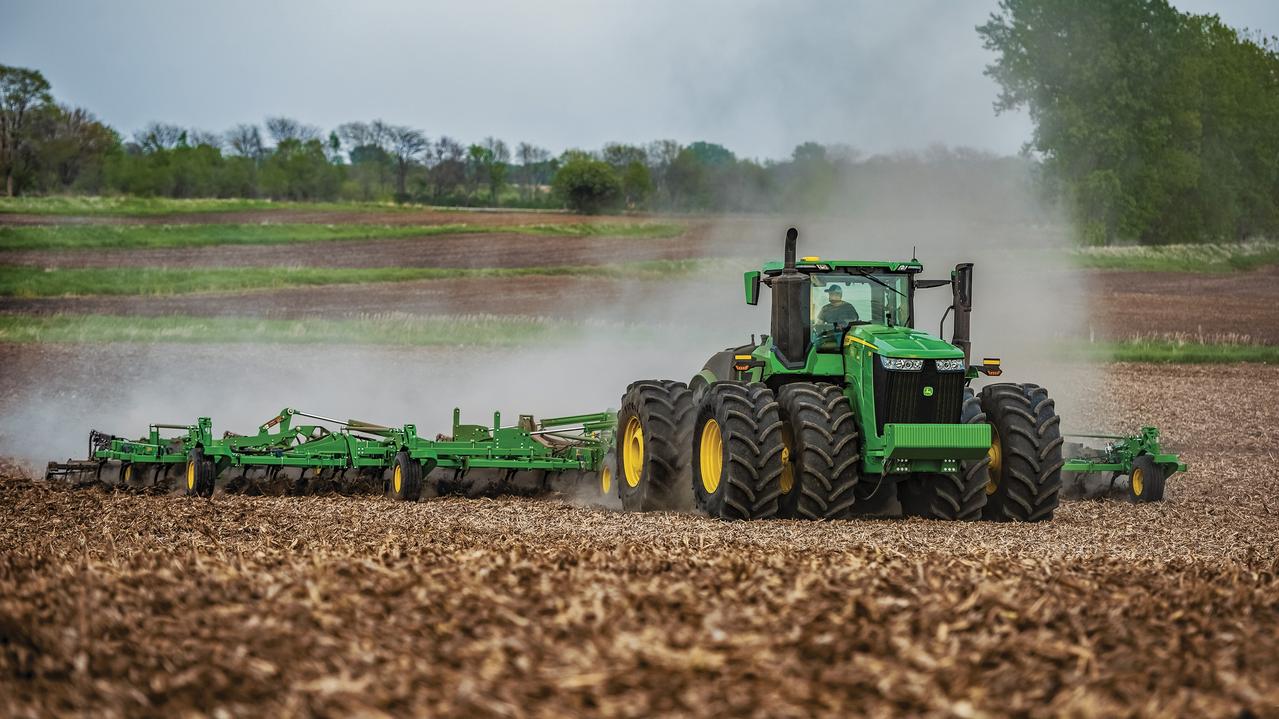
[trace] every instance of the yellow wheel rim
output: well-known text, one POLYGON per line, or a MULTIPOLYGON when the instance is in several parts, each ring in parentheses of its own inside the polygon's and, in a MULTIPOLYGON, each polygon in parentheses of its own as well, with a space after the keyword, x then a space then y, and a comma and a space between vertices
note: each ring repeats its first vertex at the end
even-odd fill
POLYGON ((623 433, 624 476, 627 483, 632 489, 639 486, 642 474, 644 458, 644 441, 642 424, 637 416, 631 416, 628 420, 623 433))
POLYGON ((794 485, 794 468, 791 459, 791 454, 790 443, 784 434, 783 437, 783 446, 781 456, 783 464, 782 473, 780 479, 780 490, 783 495, 789 494, 794 485))
POLYGON ((610 493, 612 481, 611 468, 605 465, 600 472, 600 483, 601 493, 606 495, 610 493))
POLYGON ((720 484, 723 461, 723 442, 721 430, 715 419, 709 419, 703 426, 699 454, 699 461, 701 473, 701 480, 703 487, 708 494, 714 494, 720 484))
POLYGON ((124 468, 123 482, 128 483, 132 481, 132 476, 133 472, 131 464, 124 468))
POLYGON ((195 469, 195 463, 191 461, 187 462, 186 475, 187 489, 190 491, 194 491, 196 474, 195 469))
POLYGON ((402 488, 402 468, 397 464, 394 469, 393 474, 393 489, 396 494, 400 493, 402 488))
POLYGON ((986 495, 992 495, 997 491, 999 484, 999 480, 1002 464, 1002 452, 1000 439, 998 433, 993 425, 991 425, 992 442, 988 452, 989 461, 988 470, 988 480, 985 487, 986 495))
POLYGON ((1135 468, 1132 473, 1131 478, 1131 484, 1134 495, 1138 496, 1142 496, 1144 492, 1144 481, 1143 470, 1140 468, 1135 468))

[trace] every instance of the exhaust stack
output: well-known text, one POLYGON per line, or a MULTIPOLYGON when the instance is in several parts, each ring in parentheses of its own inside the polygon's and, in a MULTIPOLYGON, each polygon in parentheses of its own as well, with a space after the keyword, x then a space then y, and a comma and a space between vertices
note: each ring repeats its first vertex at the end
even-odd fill
POLYGON ((771 280, 772 298, 771 332, 777 358, 787 369, 796 369, 805 366, 811 345, 811 311, 809 299, 810 279, 796 270, 796 246, 798 231, 794 227, 787 229, 783 271, 771 280))

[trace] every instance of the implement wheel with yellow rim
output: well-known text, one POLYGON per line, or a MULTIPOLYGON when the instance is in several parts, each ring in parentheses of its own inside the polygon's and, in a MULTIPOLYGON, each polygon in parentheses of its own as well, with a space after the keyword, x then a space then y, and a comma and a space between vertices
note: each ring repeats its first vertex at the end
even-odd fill
POLYGON ((387 494, 396 501, 416 501, 421 497, 423 478, 423 468, 419 461, 411 458, 407 450, 400 450, 395 456, 387 477, 387 494))
POLYGON ((760 383, 718 382, 710 385, 702 395, 693 429, 693 491, 699 509, 714 517, 726 519, 764 519, 777 517, 785 467, 783 460, 784 445, 778 404, 771 389, 760 383))
POLYGON ((216 473, 214 463, 205 457, 202 448, 197 446, 189 452, 186 463, 180 478, 180 487, 183 493, 188 496, 211 497, 214 490, 216 473))
POLYGON ((627 511, 647 511, 691 508, 692 501, 688 493, 690 470, 691 435, 694 412, 693 394, 684 383, 664 380, 646 380, 632 383, 623 397, 618 412, 618 431, 616 437, 616 472, 612 479, 624 507, 627 511))
POLYGON ((1149 455, 1141 455, 1134 460, 1132 472, 1129 476, 1129 497, 1131 501, 1139 503, 1162 501, 1164 497, 1166 475, 1163 469, 1157 465, 1149 455))

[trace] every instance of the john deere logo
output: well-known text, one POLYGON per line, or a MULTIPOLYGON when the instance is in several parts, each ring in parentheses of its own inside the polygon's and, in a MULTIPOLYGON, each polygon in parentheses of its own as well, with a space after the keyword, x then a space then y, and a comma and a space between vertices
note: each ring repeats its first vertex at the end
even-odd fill
POLYGON ((934 392, 934 388, 931 386, 925 386, 922 391, 924 397, 929 397, 933 396, 934 392))

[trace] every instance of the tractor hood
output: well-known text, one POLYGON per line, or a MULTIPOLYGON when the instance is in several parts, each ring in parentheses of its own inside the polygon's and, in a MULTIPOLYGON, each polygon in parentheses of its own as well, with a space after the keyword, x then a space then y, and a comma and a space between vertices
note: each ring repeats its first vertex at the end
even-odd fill
POLYGON ((907 358, 941 359, 946 358, 963 358, 963 352, 957 347, 928 333, 902 326, 870 325, 859 325, 851 329, 846 335, 845 344, 862 344, 885 356, 907 358))

